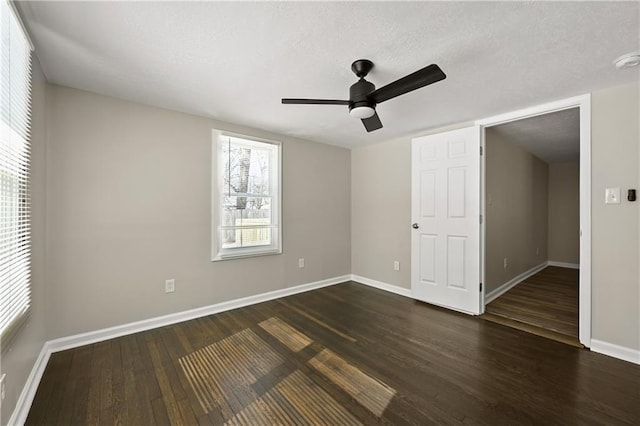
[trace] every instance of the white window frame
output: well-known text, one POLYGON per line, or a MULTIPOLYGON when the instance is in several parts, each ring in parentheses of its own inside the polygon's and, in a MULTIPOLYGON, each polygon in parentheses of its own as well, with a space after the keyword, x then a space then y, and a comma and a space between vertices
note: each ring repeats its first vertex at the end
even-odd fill
POLYGON ((251 136, 213 129, 212 134, 212 225, 211 229, 212 261, 218 261, 258 256, 278 254, 282 253, 282 146, 281 142, 259 138, 251 136), (220 236, 223 203, 221 199, 224 195, 222 174, 224 170, 224 163, 221 153, 222 149, 222 138, 231 137, 245 140, 249 145, 254 143, 275 145, 275 153, 272 160, 276 163, 276 169, 270 180, 272 186, 270 192, 272 198, 271 209, 271 240, 271 245, 245 247, 223 248, 220 236))

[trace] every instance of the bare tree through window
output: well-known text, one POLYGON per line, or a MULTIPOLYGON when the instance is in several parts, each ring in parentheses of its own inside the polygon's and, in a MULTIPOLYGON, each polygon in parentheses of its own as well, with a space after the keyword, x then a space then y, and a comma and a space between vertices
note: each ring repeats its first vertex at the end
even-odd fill
POLYGON ((223 228, 223 248, 269 245, 272 243, 271 233, 272 229, 272 196, 270 187, 273 164, 273 144, 262 144, 233 137, 226 137, 222 144, 224 209, 222 222, 223 228))

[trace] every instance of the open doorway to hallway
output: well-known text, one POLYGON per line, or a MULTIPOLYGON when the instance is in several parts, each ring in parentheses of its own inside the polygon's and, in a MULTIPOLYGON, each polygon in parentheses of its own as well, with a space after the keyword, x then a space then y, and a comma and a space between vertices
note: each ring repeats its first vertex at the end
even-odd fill
POLYGON ((484 197, 486 223, 484 239, 485 319, 497 322, 560 341, 579 346, 580 190, 580 108, 576 107, 508 122, 485 128, 485 164, 484 197))

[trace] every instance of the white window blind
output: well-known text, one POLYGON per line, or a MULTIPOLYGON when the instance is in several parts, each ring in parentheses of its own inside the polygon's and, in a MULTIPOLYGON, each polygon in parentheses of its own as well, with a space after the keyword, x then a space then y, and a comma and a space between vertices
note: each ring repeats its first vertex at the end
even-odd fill
POLYGON ((30 202, 29 190, 31 91, 31 50, 30 43, 16 15, 6 0, 0 0, 0 82, 1 86, 0 109, 0 344, 5 345, 24 322, 29 311, 31 298, 30 285, 30 202))
POLYGON ((243 136, 214 131, 214 163, 213 227, 213 260, 221 260, 249 256, 281 253, 280 198, 280 144, 276 142, 259 140, 243 136))

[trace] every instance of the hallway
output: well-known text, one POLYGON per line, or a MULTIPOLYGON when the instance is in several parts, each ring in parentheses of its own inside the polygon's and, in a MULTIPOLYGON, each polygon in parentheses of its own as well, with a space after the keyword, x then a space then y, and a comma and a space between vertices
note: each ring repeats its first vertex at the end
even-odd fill
POLYGON ((579 270, 573 269, 549 266, 521 283, 487 305, 485 314, 481 318, 576 346, 581 346, 578 341, 578 310, 579 270))

